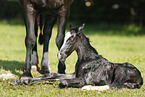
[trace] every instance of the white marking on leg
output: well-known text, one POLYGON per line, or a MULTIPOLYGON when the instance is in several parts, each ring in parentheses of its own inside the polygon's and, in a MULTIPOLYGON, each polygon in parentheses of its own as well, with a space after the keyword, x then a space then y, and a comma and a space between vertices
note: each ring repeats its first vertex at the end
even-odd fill
POLYGON ((32 65, 37 65, 37 55, 36 51, 33 51, 31 55, 32 65))
POLYGON ((83 87, 82 86, 82 90, 96 90, 101 91, 110 89, 109 85, 100 86, 96 86, 88 85, 83 87))
POLYGON ((45 52, 43 56, 42 65, 44 65, 48 67, 49 71, 51 71, 50 66, 49 68, 49 63, 48 52, 45 52))
POLYGON ((33 51, 31 56, 31 60, 32 64, 31 69, 33 71, 37 71, 37 66, 35 65, 38 65, 38 61, 37 57, 38 59, 36 51, 33 51))
POLYGON ((32 65, 31 67, 31 71, 37 71, 37 66, 36 65, 32 65))

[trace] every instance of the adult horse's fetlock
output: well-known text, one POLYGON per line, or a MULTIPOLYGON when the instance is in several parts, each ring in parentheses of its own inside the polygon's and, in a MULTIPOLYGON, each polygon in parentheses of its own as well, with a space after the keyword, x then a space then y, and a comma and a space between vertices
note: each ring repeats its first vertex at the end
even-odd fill
POLYGON ((58 73, 61 74, 66 74, 64 70, 58 70, 58 73))
POLYGON ((34 71, 39 71, 38 63, 39 63, 38 59, 38 55, 36 51, 33 51, 31 57, 31 70, 34 71))
POLYGON ((45 52, 42 59, 41 66, 41 74, 49 74, 51 70, 49 66, 49 65, 48 52, 45 52))
POLYGON ((65 70, 66 68, 65 64, 59 61, 58 68, 58 73, 63 74, 65 74, 65 70))

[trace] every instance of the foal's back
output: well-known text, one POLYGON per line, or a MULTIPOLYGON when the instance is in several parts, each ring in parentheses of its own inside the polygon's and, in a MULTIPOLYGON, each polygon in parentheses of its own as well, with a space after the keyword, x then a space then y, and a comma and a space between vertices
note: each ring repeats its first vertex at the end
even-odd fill
POLYGON ((81 77, 83 76, 86 83, 87 84, 98 85, 96 86, 110 84, 112 80, 113 72, 114 68, 114 64, 109 62, 108 60, 99 55, 97 55, 99 56, 95 58, 97 59, 90 60, 85 62, 84 60, 82 63, 79 63, 78 68, 76 72, 76 74, 77 72, 76 77, 81 77))

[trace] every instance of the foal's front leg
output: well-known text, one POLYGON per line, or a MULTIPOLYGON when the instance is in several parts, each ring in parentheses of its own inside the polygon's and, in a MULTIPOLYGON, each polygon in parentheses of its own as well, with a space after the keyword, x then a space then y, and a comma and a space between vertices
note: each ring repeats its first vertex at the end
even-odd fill
POLYGON ((35 44, 36 40, 35 32, 34 30, 35 18, 35 14, 34 10, 31 6, 30 4, 25 3, 24 6, 24 10, 23 8, 24 12, 24 14, 26 29, 25 45, 26 47, 26 57, 24 67, 24 71, 21 77, 21 79, 28 79, 32 78, 31 71, 31 56, 32 50, 35 44))
POLYGON ((85 84, 85 80, 82 78, 76 78, 72 79, 68 79, 62 80, 61 81, 59 85, 60 88, 72 87, 77 88, 83 87, 85 84))

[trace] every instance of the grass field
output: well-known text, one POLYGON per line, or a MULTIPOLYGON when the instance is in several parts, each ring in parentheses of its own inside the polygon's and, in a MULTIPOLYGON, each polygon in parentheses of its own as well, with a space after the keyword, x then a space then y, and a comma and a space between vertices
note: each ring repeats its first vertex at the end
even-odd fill
MULTIPOLYGON (((131 25, 107 24, 103 23, 104 24, 88 25, 86 23, 85 29, 82 31, 90 38, 91 44, 92 44, 94 48, 96 48, 99 53, 109 60, 113 62, 125 62, 127 61, 135 65, 141 72, 144 79, 145 79, 145 27, 143 26, 131 25)), ((22 85, 12 86, 8 83, 15 79, 11 79, 9 80, 0 80, 0 96, 3 97, 8 97, 12 96, 19 97, 70 97, 94 97, 98 96, 105 97, 145 97, 145 85, 144 85, 139 89, 118 89, 103 91, 83 91, 80 89, 75 88, 63 89, 58 88, 58 86, 59 82, 50 83, 46 83, 44 82, 26 86, 22 85)), ((25 35, 25 28, 21 21, 6 21, 2 20, 4 21, 0 21, 0 74, 2 74, 13 73, 17 80, 23 72, 22 70, 25 58, 25 47, 24 43, 25 35)), ((58 64, 57 56, 57 52, 58 52, 57 48, 55 44, 55 39, 57 30, 56 25, 53 30, 53 32, 52 37, 50 42, 49 57, 50 62, 51 72, 57 72, 57 62, 58 64)), ((66 63, 67 68, 66 69, 66 73, 73 73, 75 65, 77 58, 75 51, 67 60, 66 63)), ((42 51, 42 46, 38 46, 39 59, 39 63, 41 63, 42 51)), ((42 75, 37 72, 32 71, 33 77, 37 77, 42 75)))

